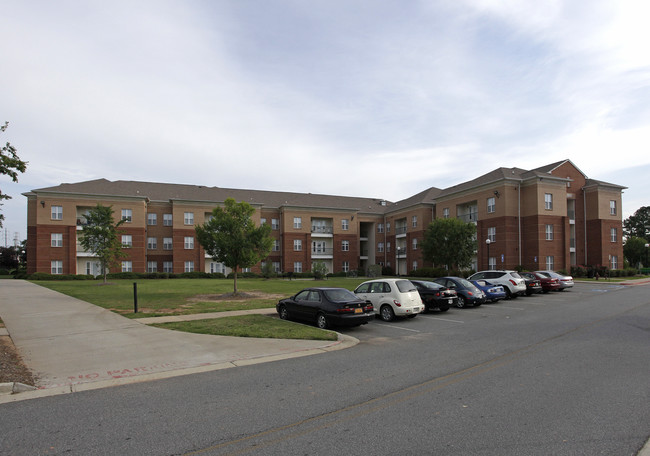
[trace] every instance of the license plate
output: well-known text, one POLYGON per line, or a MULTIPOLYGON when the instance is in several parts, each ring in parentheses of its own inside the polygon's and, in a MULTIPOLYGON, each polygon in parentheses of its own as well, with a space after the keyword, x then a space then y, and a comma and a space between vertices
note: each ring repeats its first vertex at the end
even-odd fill
POLYGON ((355 314, 358 314, 363 313, 363 309, 361 308, 356 308, 355 310, 355 314))
POLYGON ((448 304, 452 304, 453 300, 454 299, 450 298, 448 300, 448 304))

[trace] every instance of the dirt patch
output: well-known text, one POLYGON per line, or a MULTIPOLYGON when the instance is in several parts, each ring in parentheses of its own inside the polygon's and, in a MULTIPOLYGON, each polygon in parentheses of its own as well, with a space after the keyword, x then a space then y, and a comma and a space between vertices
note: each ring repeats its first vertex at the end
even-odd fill
POLYGON ((32 386, 36 386, 36 379, 34 376, 24 364, 13 343, 12 339, 8 336, 0 336, 0 383, 7 383, 16 382, 32 386))

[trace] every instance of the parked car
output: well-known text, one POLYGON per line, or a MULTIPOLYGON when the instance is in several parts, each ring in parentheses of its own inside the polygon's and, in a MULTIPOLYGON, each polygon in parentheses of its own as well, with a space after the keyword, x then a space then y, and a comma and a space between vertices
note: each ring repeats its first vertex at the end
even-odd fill
POLYGON ((353 291, 355 295, 365 301, 366 300, 371 302, 373 306, 375 314, 378 314, 383 321, 391 321, 397 316, 406 316, 411 318, 415 317, 424 310, 424 306, 416 287, 413 283, 405 279, 393 279, 387 278, 368 281, 361 284, 353 291))
POLYGON ((540 271, 535 271, 552 278, 558 278, 560 283, 560 291, 570 288, 574 286, 574 282, 572 276, 563 275, 551 270, 544 270, 540 271))
POLYGON ((456 291, 450 289, 437 283, 429 281, 411 280, 411 282, 415 285, 424 305, 424 311, 438 308, 442 312, 446 312, 452 305, 456 305, 458 299, 456 291))
POLYGON ((503 286, 493 284, 485 280, 475 280, 471 281, 476 287, 483 291, 486 297, 486 302, 496 302, 501 299, 506 299, 506 293, 503 286))
POLYGON ((519 274, 524 277, 533 277, 539 280, 542 288, 542 292, 547 293, 550 291, 556 291, 560 289, 559 279, 555 278, 552 278, 537 272, 523 272, 519 274))
POLYGON ((526 295, 529 296, 533 294, 540 293, 543 291, 543 287, 542 287, 540 279, 535 276, 534 274, 526 272, 519 272, 519 275, 524 279, 526 286, 526 295))
POLYGON ((526 287, 525 282, 516 271, 506 270, 489 270, 487 271, 481 271, 474 274, 469 277, 468 280, 487 280, 492 283, 504 286, 504 289, 506 293, 506 299, 516 298, 517 296, 524 295, 526 291, 526 287))
POLYGON ((450 277, 440 277, 432 281, 455 291, 457 294, 457 301, 456 305, 459 309, 465 307, 470 304, 477 307, 486 302, 485 294, 478 288, 468 280, 460 277, 450 277))
POLYGON ((308 288, 299 292, 294 296, 280 300, 276 305, 276 310, 282 320, 294 319, 315 322, 319 328, 324 329, 333 326, 359 326, 375 319, 375 315, 371 303, 359 298, 349 290, 341 288, 308 288))

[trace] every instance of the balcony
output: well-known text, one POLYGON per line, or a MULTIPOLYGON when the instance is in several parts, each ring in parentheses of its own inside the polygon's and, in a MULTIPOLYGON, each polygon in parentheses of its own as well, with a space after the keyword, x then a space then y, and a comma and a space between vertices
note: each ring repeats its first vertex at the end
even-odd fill
POLYGON ((324 259, 332 259, 333 257, 333 251, 334 249, 330 247, 316 247, 311 249, 311 257, 313 258, 324 259))
POLYGON ((458 219, 461 220, 466 223, 476 223, 478 220, 478 211, 474 211, 476 212, 471 212, 457 216, 458 219))
POLYGON ((311 229, 312 236, 321 237, 332 237, 333 233, 333 226, 331 225, 313 225, 312 224, 311 229))
POLYGON ((397 226, 396 225, 395 230, 396 235, 405 235, 407 232, 407 226, 397 226))

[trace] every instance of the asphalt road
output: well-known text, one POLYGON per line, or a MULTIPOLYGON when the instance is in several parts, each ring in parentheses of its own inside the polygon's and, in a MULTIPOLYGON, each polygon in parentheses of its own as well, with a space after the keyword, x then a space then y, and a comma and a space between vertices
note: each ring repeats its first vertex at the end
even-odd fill
POLYGON ((527 297, 474 308, 452 310, 389 323, 377 321, 362 327, 343 331, 362 340, 356 347, 331 353, 100 390, 9 403, 0 405, 0 454, 137 454, 374 455, 635 455, 650 436, 650 286, 624 287, 605 284, 577 284, 572 291, 527 297))

